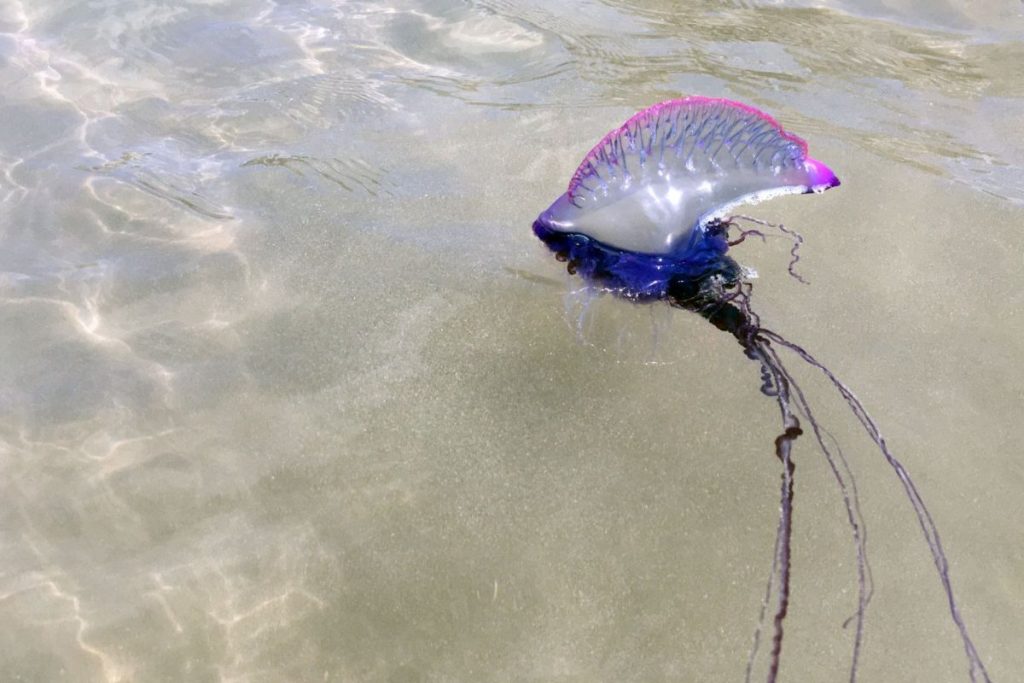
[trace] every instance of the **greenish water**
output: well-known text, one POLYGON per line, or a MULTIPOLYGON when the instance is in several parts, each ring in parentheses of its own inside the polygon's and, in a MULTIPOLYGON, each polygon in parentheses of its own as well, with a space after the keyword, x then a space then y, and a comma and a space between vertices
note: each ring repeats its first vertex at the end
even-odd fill
MULTIPOLYGON (((437 2, 0 0, 0 681, 449 681, 742 681, 770 562, 778 508, 777 416, 753 365, 726 336, 686 313, 670 315, 653 364, 648 343, 580 345, 564 320, 563 297, 571 281, 530 232, 531 220, 559 194, 588 148, 637 109, 685 93, 741 99, 772 113, 842 177, 843 186, 822 196, 782 198, 749 211, 802 231, 805 286, 787 277, 788 243, 747 241, 734 255, 759 271, 754 302, 766 323, 817 354, 856 390, 916 479, 942 534, 961 608, 993 680, 1015 681, 1024 669, 1024 315, 1024 20, 1021 2, 437 2)), ((827 384, 794 364, 820 419, 838 439, 858 476, 876 588, 867 623, 860 681, 969 681, 965 660, 921 533, 897 481, 827 384)), ((856 608, 855 560, 840 496, 811 442, 797 442, 793 586, 781 681, 845 681, 852 636, 841 624, 856 608)), ((607 305, 601 323, 614 332, 643 325, 647 312, 607 305)))

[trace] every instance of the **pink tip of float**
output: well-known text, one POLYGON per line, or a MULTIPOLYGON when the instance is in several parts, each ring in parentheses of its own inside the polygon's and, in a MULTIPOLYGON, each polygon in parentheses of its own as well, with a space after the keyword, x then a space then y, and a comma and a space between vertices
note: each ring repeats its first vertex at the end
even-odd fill
POLYGON ((841 185, 840 181, 834 172, 827 166, 823 163, 813 158, 808 158, 805 162, 805 169, 807 170, 810 181, 810 187, 812 191, 820 192, 841 185))

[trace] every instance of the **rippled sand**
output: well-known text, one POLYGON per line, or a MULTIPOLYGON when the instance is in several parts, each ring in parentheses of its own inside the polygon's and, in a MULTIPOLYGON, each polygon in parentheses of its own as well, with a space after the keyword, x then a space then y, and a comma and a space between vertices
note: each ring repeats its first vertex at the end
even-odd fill
MULTIPOLYGON (((785 275, 788 243, 747 241, 735 256, 761 273, 754 300, 766 321, 825 360, 859 393, 913 473, 942 533, 961 607, 993 680, 1012 681, 1024 670, 1023 294, 1024 214, 1024 20, 1021 3, 922 2, 510 2, 225 2, 10 0, 0 5, 0 619, 0 681, 733 681, 742 679, 771 556, 779 470, 769 447, 777 426, 754 367, 725 336, 684 313, 659 320, 653 349, 647 311, 601 305, 601 343, 581 346, 564 318, 565 274, 528 230, 594 142, 638 108, 685 93, 738 98, 770 111, 840 174, 844 186, 823 196, 784 198, 755 211, 804 232, 803 286, 785 275)), ((966 665, 923 539, 896 480, 825 383, 802 371, 805 388, 858 474, 875 580, 860 681, 968 681, 966 665)), ((782 681, 845 680, 852 635, 841 626, 856 606, 854 557, 841 500, 821 457, 805 442, 798 445, 793 580, 782 681)))

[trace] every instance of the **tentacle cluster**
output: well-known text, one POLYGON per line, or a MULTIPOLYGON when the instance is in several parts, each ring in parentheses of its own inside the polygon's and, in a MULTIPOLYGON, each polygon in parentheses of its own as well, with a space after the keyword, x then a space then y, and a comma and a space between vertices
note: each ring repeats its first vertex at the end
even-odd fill
MULTIPOLYGON (((780 512, 771 567, 760 615, 746 669, 746 680, 750 682, 759 651, 768 607, 774 593, 773 632, 769 656, 767 681, 776 682, 781 658, 784 620, 788 610, 790 591, 790 569, 795 467, 791 452, 793 443, 802 433, 801 418, 807 423, 842 495, 856 553, 858 596, 856 612, 843 624, 855 623, 849 677, 851 683, 856 681, 863 640, 865 615, 873 590, 866 545, 867 533, 861 512, 858 492, 849 463, 837 445, 829 446, 827 433, 818 422, 802 389, 783 361, 778 349, 785 349, 824 374, 836 389, 899 478, 912 505, 930 550, 948 601, 951 616, 960 634, 969 665, 971 683, 990 683, 990 678, 970 637, 953 594, 948 563, 933 519, 905 467, 891 452, 876 423, 853 392, 829 369, 803 348, 762 325, 759 317, 751 307, 752 285, 747 281, 735 280, 730 282, 674 283, 669 289, 669 301, 674 306, 696 312, 720 329, 735 337, 748 357, 759 363, 762 377, 762 392, 774 399, 780 412, 781 430, 775 441, 775 454, 783 466, 780 499, 780 512)), ((794 237, 793 258, 789 268, 791 275, 803 281, 793 270, 802 237, 780 226, 770 226, 794 237)), ((742 231, 737 243, 750 234, 763 237, 758 230, 742 231)), ((732 221, 723 223, 723 230, 733 226, 732 221)))

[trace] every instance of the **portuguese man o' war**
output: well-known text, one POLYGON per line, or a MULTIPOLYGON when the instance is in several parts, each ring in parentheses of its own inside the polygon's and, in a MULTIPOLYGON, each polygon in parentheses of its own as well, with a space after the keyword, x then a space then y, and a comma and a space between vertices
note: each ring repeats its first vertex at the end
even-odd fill
POLYGON ((856 681, 863 640, 864 621, 872 590, 865 543, 866 533, 852 471, 839 446, 827 439, 802 389, 784 363, 782 352, 789 352, 823 374, 846 403, 900 481, 913 508, 931 553, 968 661, 970 681, 990 681, 954 598, 946 558, 935 523, 905 468, 891 452, 875 421, 850 389, 809 352, 763 325, 751 306, 752 286, 745 270, 726 253, 749 236, 766 236, 759 228, 742 229, 740 221, 752 221, 765 228, 777 228, 794 240, 789 273, 799 279, 793 268, 802 237, 785 227, 730 214, 735 207, 787 194, 820 193, 841 183, 826 165, 808 156, 807 143, 784 130, 773 118, 753 107, 725 99, 690 97, 663 102, 641 111, 604 137, 584 158, 566 189, 533 223, 534 233, 589 287, 637 303, 667 302, 671 306, 695 312, 737 340, 747 357, 759 364, 763 393, 775 400, 783 424, 773 448, 782 465, 779 520, 768 583, 745 675, 749 682, 761 645, 761 633, 770 604, 774 607, 766 680, 777 680, 790 593, 790 567, 795 467, 790 448, 807 425, 842 495, 855 548, 858 583, 857 609, 844 626, 854 624, 849 680, 856 681))

